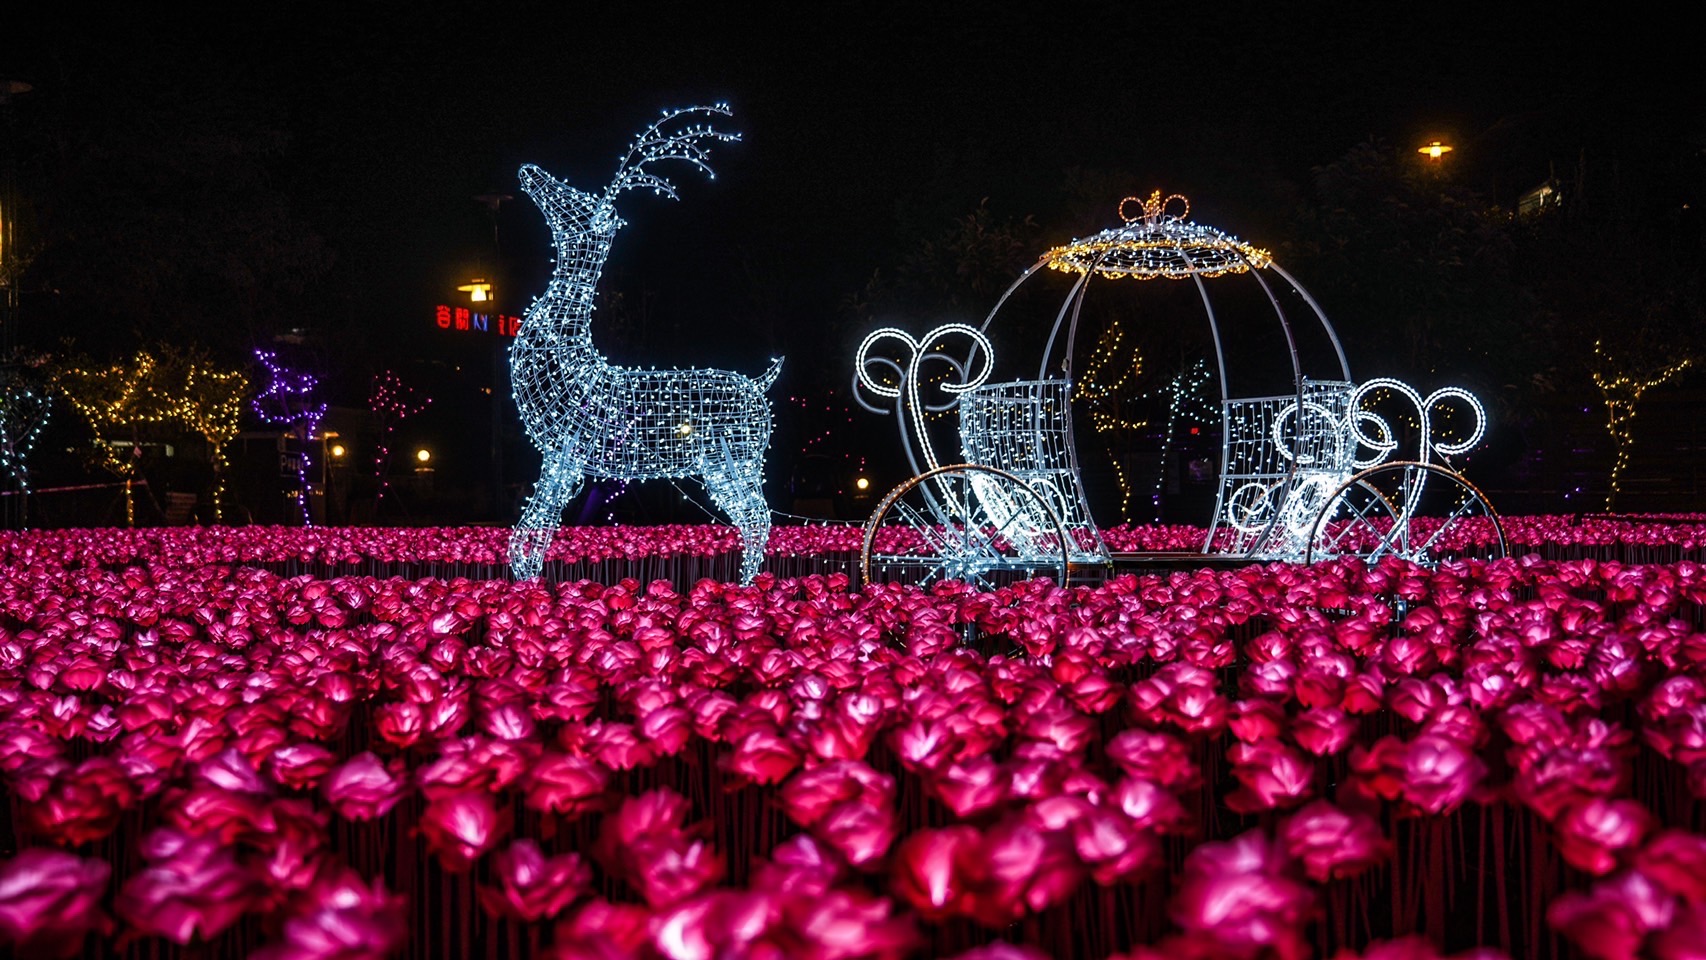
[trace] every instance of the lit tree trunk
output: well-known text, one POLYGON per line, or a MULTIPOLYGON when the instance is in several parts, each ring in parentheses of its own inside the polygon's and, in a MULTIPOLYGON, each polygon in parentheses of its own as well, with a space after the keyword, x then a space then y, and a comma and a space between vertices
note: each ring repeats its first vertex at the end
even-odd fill
MULTIPOLYGON (((1649 375, 1614 369, 1598 369, 1591 374, 1608 413, 1607 428, 1615 445, 1615 456, 1610 476, 1605 509, 1608 513, 1614 509, 1622 474, 1629 462, 1633 441, 1633 423, 1639 402, 1646 391, 1663 384, 1692 366, 1692 358, 1686 358, 1649 375)), ((1596 340, 1594 351, 1604 367, 1619 367, 1596 340)))

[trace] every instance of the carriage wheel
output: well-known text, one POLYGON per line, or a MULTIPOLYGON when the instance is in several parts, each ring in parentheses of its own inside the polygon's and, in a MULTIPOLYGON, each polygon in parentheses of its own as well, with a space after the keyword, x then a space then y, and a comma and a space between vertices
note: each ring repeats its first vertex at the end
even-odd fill
POLYGON ((1391 555, 1430 566, 1450 557, 1502 558, 1508 553, 1502 522, 1482 493, 1457 472, 1434 464, 1401 461, 1378 465, 1355 475, 1337 489, 1316 519, 1309 541, 1306 562, 1346 555, 1360 556, 1372 562, 1391 555))
POLYGON ((880 502, 866 526, 861 555, 863 582, 908 582, 923 585, 939 579, 955 579, 987 589, 1030 576, 1050 576, 1058 583, 1066 583, 1070 565, 1067 533, 1057 514, 1034 488, 1008 472, 980 465, 961 464, 939 467, 899 485, 880 502))

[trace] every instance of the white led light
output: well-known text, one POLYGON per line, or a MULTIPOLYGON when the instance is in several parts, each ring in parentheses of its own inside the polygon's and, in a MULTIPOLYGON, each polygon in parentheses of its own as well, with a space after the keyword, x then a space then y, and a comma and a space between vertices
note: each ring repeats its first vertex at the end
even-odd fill
POLYGON ((556 257, 548 289, 529 308, 511 350, 513 393, 528 435, 545 456, 541 477, 510 539, 509 556, 515 575, 524 579, 538 576, 565 507, 580 491, 587 477, 629 480, 699 477, 714 501, 740 529, 743 545, 742 578, 748 582, 759 570, 770 527, 770 513, 762 495, 763 463, 773 421, 765 392, 781 371, 779 358, 757 379, 717 369, 641 369, 613 366, 595 349, 590 332, 594 295, 616 231, 625 224, 615 210, 615 197, 624 191, 642 188, 677 199, 675 184, 648 169, 657 161, 683 161, 712 177, 707 161, 711 143, 739 140, 739 136, 681 119, 694 114, 731 115, 725 103, 667 111, 637 137, 602 193, 581 192, 530 164, 520 170, 521 188, 541 209, 551 230, 556 257))
POLYGON ((9 371, 0 372, 0 473, 18 484, 20 492, 27 495, 30 491, 28 460, 51 415, 51 398, 36 392, 9 371))
MULTIPOLYGON (((963 323, 951 323, 936 327, 918 339, 895 327, 885 327, 872 332, 861 343, 856 352, 855 363, 857 382, 877 397, 901 400, 904 391, 904 404, 913 427, 915 440, 927 464, 920 473, 940 466, 926 427, 925 415, 947 407, 927 405, 920 396, 920 367, 929 362, 946 362, 954 371, 958 380, 945 380, 934 385, 943 392, 956 397, 982 385, 989 375, 993 359, 992 345, 986 336, 976 328, 963 323), (971 340, 974 354, 981 356, 982 365, 970 372, 944 349, 945 344, 958 336, 971 340), (900 360, 871 356, 872 349, 887 340, 899 344, 900 360), (898 381, 891 384, 878 381, 871 373, 872 362, 898 375, 898 381)), ((866 403, 867 409, 881 410, 866 403)))
MULTIPOLYGON (((1425 398, 1414 388, 1393 378, 1375 378, 1360 385, 1352 396, 1352 410, 1364 411, 1371 401, 1370 395, 1379 390, 1389 390, 1405 398, 1417 410, 1418 422, 1419 462, 1430 463, 1434 452, 1447 457, 1466 452, 1474 447, 1484 435, 1486 426, 1486 412, 1479 400, 1470 392, 1460 387, 1448 386, 1436 390, 1425 398), (1435 410, 1449 407, 1453 400, 1463 403, 1471 414, 1474 423, 1468 433, 1455 441, 1434 438, 1433 428, 1436 424, 1435 410)), ((1372 413, 1362 412, 1350 424, 1356 442, 1383 454, 1370 461, 1358 461, 1358 466, 1370 466, 1384 461, 1397 444, 1388 422, 1372 413), (1363 433, 1359 425, 1364 422, 1375 423, 1377 436, 1371 437, 1363 433)))

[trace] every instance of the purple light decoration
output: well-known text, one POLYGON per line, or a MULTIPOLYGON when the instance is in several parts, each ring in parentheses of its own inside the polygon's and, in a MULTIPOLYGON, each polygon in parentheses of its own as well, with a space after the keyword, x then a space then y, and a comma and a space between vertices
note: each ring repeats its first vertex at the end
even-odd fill
POLYGON ((319 423, 328 409, 325 401, 314 405, 312 397, 318 386, 317 378, 309 373, 296 371, 281 365, 273 351, 255 350, 255 356, 270 374, 270 384, 253 400, 253 408, 263 421, 270 424, 283 425, 297 437, 301 454, 297 467, 298 477, 297 497, 305 526, 312 526, 309 504, 310 487, 308 480, 309 469, 312 465, 309 443, 316 435, 319 423))

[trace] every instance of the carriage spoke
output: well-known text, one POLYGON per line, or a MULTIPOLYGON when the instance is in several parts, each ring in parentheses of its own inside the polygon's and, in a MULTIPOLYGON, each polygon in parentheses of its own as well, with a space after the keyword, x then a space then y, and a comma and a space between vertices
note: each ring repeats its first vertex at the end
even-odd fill
POLYGON ((1455 521, 1466 516, 1469 508, 1475 504, 1473 497, 1466 497, 1450 515, 1443 519, 1429 538, 1418 549, 1421 555, 1425 553, 1455 521))

